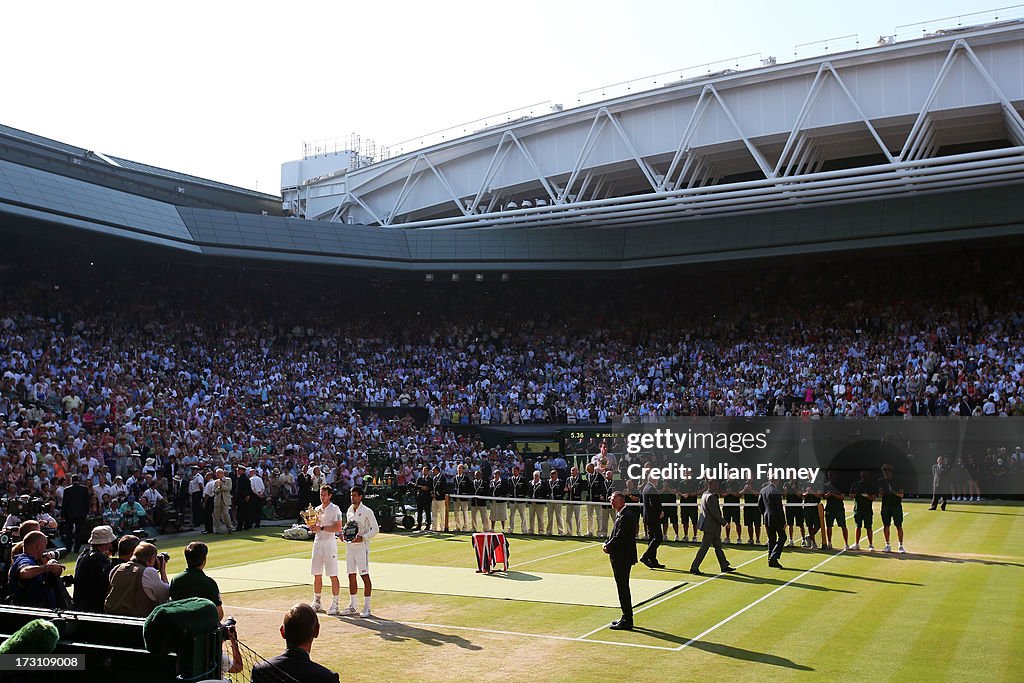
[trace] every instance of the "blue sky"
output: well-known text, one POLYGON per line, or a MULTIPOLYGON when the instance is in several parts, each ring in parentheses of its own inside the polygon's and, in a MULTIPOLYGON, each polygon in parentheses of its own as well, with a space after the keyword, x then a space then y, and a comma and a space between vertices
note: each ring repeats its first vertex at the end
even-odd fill
MULTIPOLYGON (((646 75, 751 53, 791 61, 795 45, 856 33, 863 48, 902 24, 993 9, 999 2, 944 1, 772 2, 567 1, 467 2, 197 2, 182 0, 174 3, 108 2, 12 3, 4 7, 5 35, 0 50, 6 88, 0 103, 1 123, 84 147, 277 194, 280 163, 300 157, 302 142, 355 132, 384 145, 521 106, 547 101, 572 106, 581 91, 646 75)), ((1024 6, 1003 14, 1024 17, 1024 6)))

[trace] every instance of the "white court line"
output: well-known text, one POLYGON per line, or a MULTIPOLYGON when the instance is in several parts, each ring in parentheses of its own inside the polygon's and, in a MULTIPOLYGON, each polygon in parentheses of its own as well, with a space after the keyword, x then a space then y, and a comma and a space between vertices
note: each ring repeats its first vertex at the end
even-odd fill
MULTIPOLYGON (((445 625, 420 622, 410 622, 395 621, 391 623, 416 627, 469 631, 495 635, 510 636, 575 642, 579 639, 567 636, 563 636, 518 632, 461 626, 445 625)), ((607 645, 666 651, 676 651, 676 648, 644 644, 597 640, 587 640, 582 642, 607 645)), ((235 606, 225 608, 227 609, 276 614, 282 614, 281 610, 235 606)), ((337 621, 345 622, 344 618, 337 621)))
MULTIPOLYGON (((687 592, 699 586, 719 578, 725 574, 721 572, 709 578, 689 585, 680 590, 674 591, 668 595, 654 601, 641 607, 634 611, 635 614, 642 612, 687 592)), ((766 557, 766 551, 735 567, 736 570, 766 557)), ((594 634, 603 630, 609 626, 605 624, 579 637, 580 640, 585 639, 594 634)), ((852 513, 844 519, 848 520, 852 518, 852 513)))
MULTIPOLYGON (((779 586, 760 598, 721 621, 717 624, 707 629, 698 635, 692 638, 682 645, 675 649, 675 651, 680 651, 729 622, 788 586, 803 577, 848 551, 845 548, 831 555, 813 567, 803 572, 784 584, 779 586)), ((876 533, 884 527, 881 526, 872 533, 876 533)))
POLYGON ((532 563, 539 562, 564 555, 595 547, 598 544, 594 543, 588 543, 588 544, 575 548, 544 557, 516 564, 515 564, 514 568, 518 569, 518 568, 532 563))
MULTIPOLYGON (((681 589, 672 592, 668 595, 661 598, 639 608, 634 611, 634 615, 644 611, 706 583, 725 575, 724 573, 719 573, 711 577, 695 583, 689 584, 681 589)), ((583 635, 578 637, 577 640, 586 640, 590 636, 607 628, 610 625, 606 623, 583 635)), ((738 569, 745 566, 753 562, 764 559, 765 554, 761 554, 735 567, 738 569)), ((586 642, 598 642, 588 640, 586 642)))

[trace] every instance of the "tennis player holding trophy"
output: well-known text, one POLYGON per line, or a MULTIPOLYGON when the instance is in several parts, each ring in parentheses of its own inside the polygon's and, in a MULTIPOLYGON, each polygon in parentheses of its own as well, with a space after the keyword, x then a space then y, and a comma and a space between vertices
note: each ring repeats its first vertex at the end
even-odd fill
POLYGON ((314 599, 312 607, 317 612, 323 612, 321 597, 324 572, 330 578, 333 596, 332 603, 326 614, 331 615, 339 615, 339 601, 340 585, 338 574, 337 541, 335 534, 342 530, 342 514, 339 507, 331 502, 333 493, 329 486, 325 485, 320 488, 321 505, 316 508, 311 506, 301 513, 309 530, 315 534, 311 559, 311 573, 314 578, 314 599))

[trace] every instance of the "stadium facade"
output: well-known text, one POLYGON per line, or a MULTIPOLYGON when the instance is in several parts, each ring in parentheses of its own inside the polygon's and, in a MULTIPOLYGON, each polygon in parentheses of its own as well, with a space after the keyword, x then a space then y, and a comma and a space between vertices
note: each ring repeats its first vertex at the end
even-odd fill
POLYGON ((351 267, 418 273, 540 271, 620 271, 673 265, 1010 237, 1024 234, 1024 71, 1024 22, 1009 21, 902 41, 883 40, 878 47, 744 70, 727 70, 629 95, 479 130, 459 138, 377 160, 347 153, 316 155, 283 165, 281 198, 101 154, 0 126, 0 229, 44 235, 61 229, 123 238, 205 258, 351 267))

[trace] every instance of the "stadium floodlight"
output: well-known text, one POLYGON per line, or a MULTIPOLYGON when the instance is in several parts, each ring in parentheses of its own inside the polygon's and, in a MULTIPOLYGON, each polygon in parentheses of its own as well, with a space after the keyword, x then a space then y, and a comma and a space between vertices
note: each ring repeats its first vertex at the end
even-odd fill
POLYGON ((502 273, 501 276, 501 281, 504 282, 508 282, 510 278, 508 273, 502 273))
POLYGON ((479 273, 475 274, 475 281, 478 282, 483 282, 484 280, 484 276, 482 273, 479 273))
POLYGON ((459 274, 457 273, 452 273, 451 276, 451 281, 454 282, 458 282, 460 278, 459 274))
POLYGON ((425 281, 428 282, 433 282, 434 280, 434 275, 431 273, 426 273, 425 276, 425 281))

